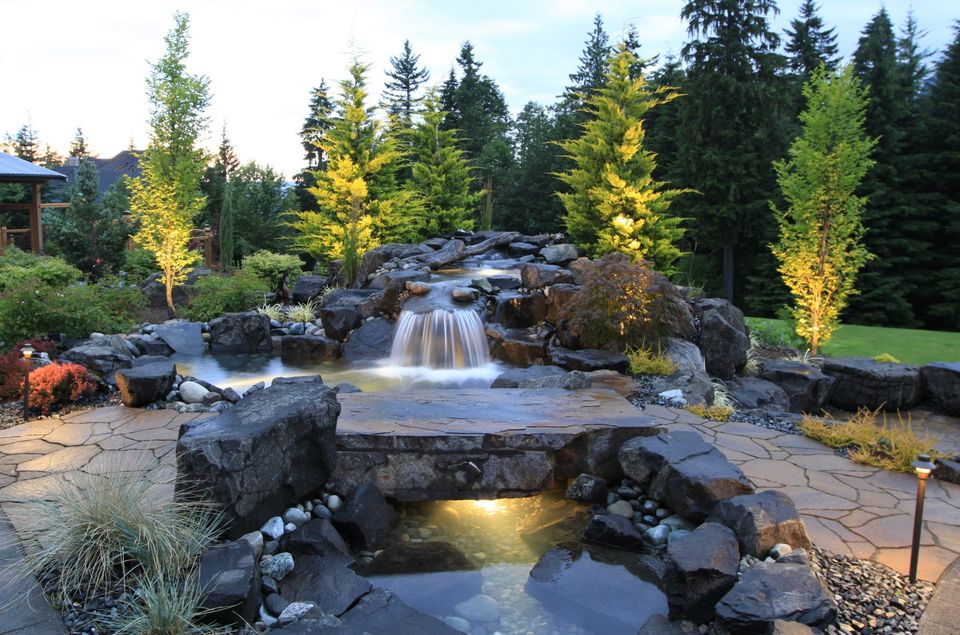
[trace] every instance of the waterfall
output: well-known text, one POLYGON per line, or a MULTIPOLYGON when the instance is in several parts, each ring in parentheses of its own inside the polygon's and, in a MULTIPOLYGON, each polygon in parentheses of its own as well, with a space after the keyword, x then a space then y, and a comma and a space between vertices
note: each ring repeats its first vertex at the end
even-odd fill
POLYGON ((406 367, 427 367, 437 369, 462 369, 483 367, 491 362, 483 324, 477 313, 472 310, 438 310, 418 314, 404 309, 400 315, 390 357, 390 365, 406 367))

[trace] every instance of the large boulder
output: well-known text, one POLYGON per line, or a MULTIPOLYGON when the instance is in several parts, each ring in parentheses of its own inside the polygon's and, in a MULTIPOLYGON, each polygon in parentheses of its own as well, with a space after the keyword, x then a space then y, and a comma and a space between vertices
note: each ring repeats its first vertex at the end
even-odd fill
POLYGON ((548 351, 550 362, 555 365, 564 367, 571 370, 577 370, 588 372, 605 369, 614 370, 621 373, 625 373, 629 370, 630 364, 628 358, 619 352, 595 349, 572 350, 557 346, 551 346, 548 351))
POLYGON ((537 364, 543 364, 547 357, 547 345, 543 338, 537 334, 532 334, 524 330, 516 329, 505 329, 500 336, 494 343, 491 349, 492 358, 506 362, 515 367, 527 367, 537 364))
POLYGON ((709 298, 694 301, 694 305, 700 313, 700 328, 696 342, 703 355, 707 372, 711 375, 725 379, 732 377, 746 362, 750 343, 743 312, 724 299, 709 298))
POLYGON ((745 570, 740 580, 717 604, 716 613, 721 625, 735 633, 767 633, 776 620, 793 621, 823 629, 837 617, 837 606, 807 565, 784 563, 759 563, 745 570))
POLYGON ((361 549, 375 549, 386 537, 396 518, 396 513, 375 485, 367 483, 359 486, 347 499, 347 504, 334 513, 333 522, 344 537, 352 544, 361 549))
POLYGON ((825 374, 817 367, 799 362, 781 359, 764 359, 759 376, 763 379, 775 383, 785 391, 789 400, 789 411, 796 413, 806 413, 817 414, 827 405, 834 379, 825 374))
POLYGON ((690 405, 710 405, 714 402, 715 388, 709 376, 703 371, 697 371, 689 372, 679 371, 673 375, 654 378, 651 384, 651 390, 658 394, 670 391, 680 390, 685 404, 690 405))
POLYGON ((583 533, 583 540, 621 549, 640 551, 645 547, 641 534, 630 520, 623 516, 612 514, 597 514, 592 516, 583 533))
POLYGON ((130 353, 125 354, 116 350, 111 346, 94 343, 80 345, 70 349, 59 356, 59 361, 79 364, 96 374, 102 376, 121 369, 131 368, 133 357, 130 353))
POLYGON ((732 529, 736 534, 743 553, 762 559, 766 557, 775 544, 785 543, 797 548, 810 549, 811 545, 803 523, 792 500, 781 492, 774 490, 766 490, 756 494, 739 496, 720 502, 713 510, 708 518, 708 522, 720 523, 732 529))
POLYGON ((270 329, 270 319, 265 315, 254 312, 244 312, 242 313, 228 313, 209 322, 210 336, 210 351, 214 353, 222 352, 227 353, 269 353, 272 349, 272 343, 270 329))
POLYGON ((280 595, 289 602, 312 602, 325 614, 342 615, 361 597, 373 588, 371 583, 358 575, 339 558, 331 556, 303 555, 295 560, 295 569, 280 581, 280 595))
POLYGON ((392 315, 399 311, 401 294, 405 293, 407 283, 422 282, 429 281, 431 273, 415 269, 392 271, 379 274, 368 284, 371 289, 379 289, 383 292, 378 302, 378 308, 384 313, 392 315))
POLYGON ((342 345, 337 340, 322 336, 302 335, 286 335, 281 337, 281 359, 288 360, 331 361, 339 358, 342 351, 342 345))
POLYGON ((547 304, 546 297, 541 291, 528 294, 513 292, 502 292, 496 298, 491 321, 498 323, 508 328, 525 328, 537 325, 545 320, 547 312, 547 304))
MULTIPOLYGON (((396 595, 386 589, 376 588, 362 597, 347 613, 340 616, 345 634, 386 633, 393 635, 461 635, 461 631, 455 630, 437 618, 415 610, 402 602, 396 595)), ((302 631, 306 633, 314 633, 317 631, 302 631)))
POLYGON ((664 501, 671 510, 694 521, 702 521, 719 502, 741 495, 753 493, 753 486, 740 469, 729 462, 720 451, 705 442, 697 433, 690 431, 676 431, 649 437, 634 438, 622 445, 618 455, 624 473, 639 483, 649 483, 648 492, 652 498, 664 501))
POLYGON ((176 369, 174 363, 169 361, 164 361, 117 371, 115 378, 120 394, 122 403, 128 407, 141 407, 163 399, 172 390, 176 377, 176 369))
POLYGON ((446 265, 459 260, 466 256, 467 249, 464 241, 456 238, 449 240, 441 247, 435 251, 421 255, 417 255, 409 256, 403 259, 407 263, 428 267, 433 270, 439 269, 446 265))
POLYGON ((547 263, 555 265, 563 265, 575 260, 579 257, 579 253, 575 245, 565 243, 547 246, 540 250, 540 254, 547 263))
POLYGON ((373 316, 378 312, 378 304, 383 292, 376 289, 336 289, 323 297, 323 308, 346 307, 356 310, 364 320, 373 316))
POLYGON ((557 284, 570 284, 573 280, 572 276, 569 271, 557 265, 530 263, 526 263, 521 266, 521 278, 522 286, 527 289, 539 289, 557 284))
POLYGON ((546 290, 547 302, 547 312, 546 321, 554 325, 559 324, 561 311, 564 305, 580 290, 579 286, 572 284, 555 284, 546 290))
POLYGON ((328 276, 322 275, 311 275, 309 274, 298 277, 291 292, 291 298, 294 303, 305 303, 312 302, 322 297, 324 293, 330 286, 330 280, 328 276))
POLYGON ((342 342, 346 339, 350 332, 360 327, 363 323, 363 319, 359 311, 355 307, 341 306, 336 306, 332 307, 324 307, 320 312, 320 319, 326 336, 342 342))
POLYGON ((343 352, 343 357, 348 361, 379 359, 388 357, 392 348, 393 332, 393 323, 383 318, 377 318, 366 322, 362 326, 351 333, 344 345, 343 352))
POLYGON ((304 555, 327 556, 349 563, 354 561, 349 548, 327 518, 314 518, 300 526, 284 538, 283 545, 284 550, 297 556, 304 555))
POLYGON ((157 326, 152 334, 160 339, 177 353, 188 355, 199 355, 205 353, 206 345, 202 336, 202 325, 198 322, 191 322, 183 320, 171 320, 157 326))
POLYGON ((363 576, 392 575, 400 574, 474 570, 478 567, 460 549, 448 542, 442 541, 425 542, 390 545, 376 554, 370 562, 363 567, 362 572, 363 576))
POLYGON ((316 491, 326 483, 334 468, 336 459, 335 430, 340 407, 333 390, 320 383, 276 384, 251 394, 217 417, 196 422, 183 431, 177 444, 178 473, 176 485, 178 496, 189 496, 200 492, 221 510, 229 523, 228 534, 236 537, 260 527, 264 519, 280 514, 286 508, 316 491))
POLYGON ((260 600, 260 578, 251 543, 242 539, 211 547, 201 556, 197 574, 197 585, 203 592, 203 599, 200 606, 204 620, 227 625, 238 625, 249 624, 256 621, 260 600))
POLYGON ((673 337, 665 338, 665 342, 662 350, 664 356, 676 365, 677 372, 690 373, 701 372, 705 372, 706 367, 704 358, 700 350, 694 343, 687 340, 673 337))
POLYGON ((743 409, 761 409, 778 412, 783 412, 789 410, 790 400, 786 392, 776 384, 766 380, 755 377, 737 377, 726 382, 727 388, 743 409))
POLYGON ((370 250, 365 253, 358 268, 355 281, 355 286, 363 286, 367 281, 369 276, 379 270, 387 262, 394 259, 401 259, 432 252, 432 248, 428 246, 419 244, 389 243, 370 250))
POLYGON ((137 350, 138 354, 142 356, 168 356, 173 354, 173 349, 164 341, 154 334, 146 334, 142 335, 131 335, 128 339, 134 346, 137 350))
POLYGON ((960 416, 960 363, 953 363, 935 362, 921 367, 920 372, 925 395, 932 404, 940 410, 952 416, 960 416))
POLYGON ((713 618, 714 606, 736 583, 740 555, 737 539, 732 530, 721 524, 706 522, 690 533, 669 541, 667 556, 669 563, 667 581, 667 594, 672 617, 681 617, 700 623, 708 622, 713 618))
POLYGON ((870 358, 827 358, 822 372, 836 379, 830 394, 830 404, 844 410, 855 411, 863 407, 873 410, 880 408, 890 411, 910 409, 920 401, 922 390, 919 370, 916 366, 882 362, 878 362, 870 358))
POLYGON ((539 252, 540 248, 538 245, 522 241, 519 241, 508 244, 507 248, 510 255, 516 257, 529 256, 534 256, 539 252))

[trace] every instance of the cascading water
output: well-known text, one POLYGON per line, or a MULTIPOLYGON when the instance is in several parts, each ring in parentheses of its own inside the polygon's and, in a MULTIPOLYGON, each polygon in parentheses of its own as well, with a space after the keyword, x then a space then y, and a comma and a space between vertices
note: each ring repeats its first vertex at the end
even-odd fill
POLYGON ((390 355, 390 365, 401 367, 424 367, 434 369, 460 369, 483 368, 491 363, 483 322, 474 310, 455 310, 437 309, 420 314, 403 309, 400 316, 390 355))

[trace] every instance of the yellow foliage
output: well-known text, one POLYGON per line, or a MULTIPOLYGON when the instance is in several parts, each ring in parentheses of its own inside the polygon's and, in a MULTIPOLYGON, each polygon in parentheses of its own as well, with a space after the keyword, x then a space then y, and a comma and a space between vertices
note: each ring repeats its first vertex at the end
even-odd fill
POLYGON ((716 405, 706 406, 702 404, 688 405, 685 409, 693 414, 705 419, 716 421, 727 421, 735 413, 735 408, 730 406, 716 405))
POLYGON ((664 376, 673 374, 677 369, 677 364, 667 357, 659 350, 656 354, 651 349, 636 347, 627 347, 625 354, 629 360, 631 373, 635 375, 655 375, 664 376))

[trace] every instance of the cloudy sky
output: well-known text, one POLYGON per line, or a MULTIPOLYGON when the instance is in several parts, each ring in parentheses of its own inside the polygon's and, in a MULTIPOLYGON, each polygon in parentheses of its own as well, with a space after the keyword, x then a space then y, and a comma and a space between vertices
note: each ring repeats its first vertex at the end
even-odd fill
MULTIPOLYGON (((530 100, 551 104, 574 72, 594 15, 599 12, 614 40, 632 23, 639 29, 643 55, 678 53, 687 35, 679 16, 683 0, 478 0, 361 0, 334 2, 323 0, 199 0, 189 1, 71 0, 0 0, 0 134, 11 134, 29 120, 43 141, 65 154, 76 127, 81 126, 94 153, 109 157, 132 143, 139 148, 146 144, 148 111, 144 81, 149 65, 163 54, 163 36, 171 27, 174 10, 185 10, 191 14, 191 71, 209 76, 213 98, 210 110, 211 131, 205 145, 215 148, 224 122, 241 159, 270 164, 291 176, 303 163, 297 135, 306 112, 310 89, 325 77, 331 84, 341 79, 355 50, 371 65, 370 90, 378 95, 389 56, 398 54, 404 39, 409 39, 437 84, 446 77, 463 41, 471 40, 484 71, 498 82, 514 113, 530 100)), ((939 53, 953 37, 952 24, 960 18, 960 5, 947 0, 821 0, 824 22, 837 28, 841 52, 849 57, 866 22, 884 5, 899 29, 912 5, 920 26, 928 32, 923 45, 939 53)), ((782 0, 774 26, 781 33, 795 15, 801 0, 782 0)))

